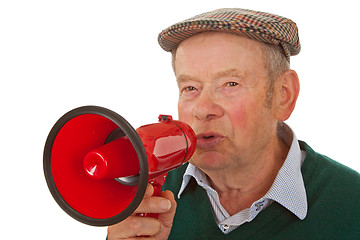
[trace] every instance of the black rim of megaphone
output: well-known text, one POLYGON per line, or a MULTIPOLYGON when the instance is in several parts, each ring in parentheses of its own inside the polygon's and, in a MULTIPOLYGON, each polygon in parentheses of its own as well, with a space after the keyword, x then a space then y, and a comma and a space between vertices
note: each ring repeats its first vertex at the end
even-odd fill
POLYGON ((44 152, 44 157, 43 162, 44 172, 47 184, 53 197, 61 208, 68 214, 75 219, 83 223, 94 226, 107 226, 115 224, 122 221, 133 213, 141 202, 145 193, 148 181, 148 163, 145 148, 140 137, 136 131, 123 117, 109 109, 97 106, 83 106, 70 111, 60 118, 55 124, 51 130, 46 141, 44 152), (83 115, 85 114, 94 114, 102 116, 112 121, 121 129, 131 142, 137 154, 140 168, 139 177, 138 188, 134 198, 128 206, 119 214, 109 218, 103 219, 92 218, 80 213, 74 209, 64 200, 56 186, 53 177, 51 167, 51 154, 54 141, 61 128, 70 120, 77 116, 83 115))

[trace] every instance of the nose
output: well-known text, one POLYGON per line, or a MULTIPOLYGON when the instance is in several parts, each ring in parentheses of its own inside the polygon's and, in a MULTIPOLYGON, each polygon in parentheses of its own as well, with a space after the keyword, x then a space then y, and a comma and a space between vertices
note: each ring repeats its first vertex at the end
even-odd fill
POLYGON ((224 115, 224 111, 220 104, 216 98, 215 94, 207 90, 203 89, 203 90, 197 100, 194 110, 193 114, 197 119, 202 120, 212 120, 220 117, 224 115))

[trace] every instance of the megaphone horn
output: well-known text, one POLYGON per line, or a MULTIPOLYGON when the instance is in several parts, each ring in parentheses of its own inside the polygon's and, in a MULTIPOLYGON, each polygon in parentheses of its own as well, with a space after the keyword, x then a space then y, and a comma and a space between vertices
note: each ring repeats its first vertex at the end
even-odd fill
POLYGON ((190 159, 196 148, 196 136, 190 126, 182 122, 173 120, 171 116, 159 115, 159 123, 144 125, 136 130, 120 115, 106 108, 95 106, 85 106, 71 110, 60 118, 52 128, 45 143, 43 164, 45 177, 50 191, 52 195, 61 208, 73 218, 88 225, 99 226, 113 225, 123 220, 132 214, 141 202, 146 190, 148 181, 158 186, 158 192, 164 182, 167 172, 182 165, 190 159))

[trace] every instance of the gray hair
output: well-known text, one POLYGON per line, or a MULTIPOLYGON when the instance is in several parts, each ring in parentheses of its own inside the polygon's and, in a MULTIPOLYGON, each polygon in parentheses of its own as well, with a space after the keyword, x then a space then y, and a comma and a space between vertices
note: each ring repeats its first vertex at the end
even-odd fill
POLYGON ((264 57, 267 70, 268 80, 269 80, 268 87, 266 95, 266 99, 265 106, 271 108, 272 104, 274 90, 274 86, 275 82, 282 74, 284 72, 290 69, 290 64, 286 57, 284 53, 284 50, 278 45, 269 44, 265 43, 262 43, 263 48, 265 51, 264 57))

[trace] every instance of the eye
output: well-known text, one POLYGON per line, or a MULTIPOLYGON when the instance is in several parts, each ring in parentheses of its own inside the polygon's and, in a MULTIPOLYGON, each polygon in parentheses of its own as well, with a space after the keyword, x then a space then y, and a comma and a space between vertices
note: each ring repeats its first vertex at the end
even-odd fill
POLYGON ((199 90, 198 88, 194 86, 188 85, 189 86, 185 86, 181 88, 180 94, 181 98, 189 100, 194 98, 199 95, 199 90))
POLYGON ((237 82, 227 82, 225 85, 225 86, 232 87, 239 85, 237 82))
POLYGON ((184 91, 188 91, 189 92, 194 91, 197 89, 193 86, 188 86, 184 88, 184 91))

